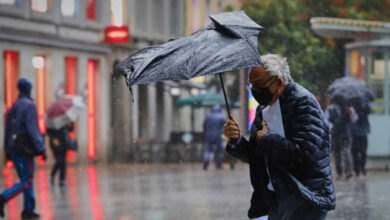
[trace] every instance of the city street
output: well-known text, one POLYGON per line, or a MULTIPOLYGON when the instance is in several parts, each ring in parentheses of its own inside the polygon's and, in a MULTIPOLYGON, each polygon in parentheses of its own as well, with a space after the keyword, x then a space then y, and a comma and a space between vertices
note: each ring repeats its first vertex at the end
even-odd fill
MULTIPOLYGON (((208 220, 245 219, 251 192, 247 165, 240 164, 232 172, 225 163, 225 170, 215 170, 213 166, 206 172, 202 169, 200 164, 180 165, 157 165, 123 165, 71 167, 67 171, 67 188, 61 188, 57 185, 51 187, 49 179, 49 169, 39 168, 35 171, 34 187, 35 187, 37 211, 42 214, 43 219, 107 219, 130 220, 157 220, 196 219, 208 220)), ((327 219, 335 220, 348 219, 360 220, 371 219, 390 219, 390 211, 388 207, 390 200, 388 193, 390 186, 390 172, 371 172, 365 180, 339 181, 335 183, 337 195, 337 210, 330 213, 327 219)), ((19 219, 22 208, 22 195, 10 201, 5 210, 10 219, 19 219)), ((4 169, 2 177, 3 187, 10 185, 18 179, 13 170, 4 169)))

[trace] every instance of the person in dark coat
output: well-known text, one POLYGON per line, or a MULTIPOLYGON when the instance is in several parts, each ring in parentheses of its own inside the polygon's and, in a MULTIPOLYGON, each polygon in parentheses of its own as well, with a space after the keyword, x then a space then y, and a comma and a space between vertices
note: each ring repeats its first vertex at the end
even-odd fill
POLYGON ((208 167, 210 160, 212 154, 214 153, 217 170, 222 168, 223 154, 223 148, 224 150, 222 139, 223 130, 223 126, 227 120, 221 112, 221 108, 219 105, 215 105, 212 107, 212 111, 205 119, 203 125, 205 141, 204 155, 203 160, 204 163, 203 168, 206 170, 208 167))
POLYGON ((337 179, 341 179, 344 173, 345 180, 352 177, 352 161, 351 150, 352 142, 351 129, 351 125, 352 121, 356 120, 356 115, 354 110, 352 106, 347 105, 340 101, 341 102, 336 102, 328 106, 326 111, 326 115, 330 123, 331 133, 331 138, 332 150, 334 155, 337 175, 337 179))
POLYGON ((68 149, 76 150, 75 144, 69 136, 69 132, 73 130, 74 126, 73 123, 70 123, 65 126, 59 129, 47 129, 47 133, 49 137, 50 143, 50 147, 52 151, 56 161, 52 169, 51 174, 51 184, 54 185, 55 181, 55 176, 58 170, 59 172, 59 186, 65 186, 66 168, 66 153, 68 149))
POLYGON ((24 218, 39 218, 38 214, 34 212, 35 206, 35 198, 33 188, 34 158, 32 155, 28 155, 22 154, 17 146, 21 139, 27 140, 22 147, 32 152, 35 152, 35 156, 42 155, 45 160, 46 156, 43 136, 40 132, 38 126, 38 118, 36 108, 31 96, 31 92, 32 86, 31 82, 25 79, 19 79, 17 86, 19 90, 19 96, 17 100, 8 112, 6 121, 5 146, 5 151, 7 155, 13 162, 20 180, 20 182, 3 191, 0 196, 0 216, 4 218, 4 206, 6 202, 23 192, 24 200, 24 209, 21 215, 24 218))
POLYGON ((335 209, 335 196, 330 163, 330 143, 329 126, 324 114, 314 96, 304 88, 293 81, 290 75, 287 60, 279 55, 270 54, 262 56, 264 66, 253 67, 249 75, 249 81, 252 86, 252 94, 259 104, 253 124, 251 128, 249 141, 241 135, 239 126, 232 116, 224 126, 224 135, 230 139, 227 145, 227 152, 249 164, 251 182, 254 190, 252 196, 248 217, 252 219, 267 215, 269 220, 317 220, 326 218, 327 211, 335 209), (263 121, 263 107, 272 106, 278 102, 280 103, 280 113, 284 135, 268 130, 267 121, 263 121))
POLYGON ((368 142, 367 136, 370 132, 370 125, 368 119, 368 115, 372 112, 368 101, 356 100, 352 102, 352 104, 356 111, 357 116, 357 120, 351 123, 352 147, 351 151, 352 153, 352 157, 355 175, 360 177, 360 174, 366 175, 366 167, 365 169, 366 162, 368 142))

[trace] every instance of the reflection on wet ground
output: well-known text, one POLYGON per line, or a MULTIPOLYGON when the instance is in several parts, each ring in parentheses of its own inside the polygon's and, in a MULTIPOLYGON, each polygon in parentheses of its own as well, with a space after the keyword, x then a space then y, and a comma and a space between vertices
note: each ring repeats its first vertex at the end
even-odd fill
MULTIPOLYGON (((37 211, 42 214, 42 219, 83 219, 154 220, 198 219, 207 220, 247 219, 246 214, 249 203, 251 190, 247 165, 240 164, 234 171, 228 169, 203 171, 200 164, 193 165, 122 165, 73 167, 67 168, 67 187, 50 186, 48 169, 40 168, 36 170, 34 183, 36 198, 37 211)), ((328 218, 333 220, 340 219, 362 220, 369 219, 390 219, 390 173, 370 173, 365 180, 336 181, 337 199, 337 210, 329 213, 328 218)), ((18 196, 15 200, 11 200, 6 208, 8 219, 19 219, 23 201, 22 196, 18 196)), ((11 186, 18 179, 13 169, 4 168, 2 178, 3 187, 11 186)))

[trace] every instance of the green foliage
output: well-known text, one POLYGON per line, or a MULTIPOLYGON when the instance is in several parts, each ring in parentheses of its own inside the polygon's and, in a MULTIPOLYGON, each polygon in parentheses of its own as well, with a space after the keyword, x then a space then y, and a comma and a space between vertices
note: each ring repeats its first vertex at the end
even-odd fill
POLYGON ((265 28, 259 39, 259 48, 260 54, 277 53, 287 57, 289 62, 291 74, 296 81, 307 88, 315 94, 320 96, 324 95, 329 84, 336 78, 343 76, 344 72, 344 63, 345 55, 343 46, 348 40, 328 39, 317 36, 310 28, 310 17, 338 17, 358 19, 390 21, 390 0, 356 0, 352 1, 336 0, 247 0, 243 2, 243 9, 252 19, 265 28))

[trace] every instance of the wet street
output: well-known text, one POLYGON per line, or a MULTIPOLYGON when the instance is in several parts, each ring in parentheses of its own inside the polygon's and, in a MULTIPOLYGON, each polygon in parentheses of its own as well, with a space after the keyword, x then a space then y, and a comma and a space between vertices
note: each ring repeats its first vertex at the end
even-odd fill
MULTIPOLYGON (((229 219, 233 220, 246 219, 246 213, 248 208, 251 191, 247 166, 242 164, 232 171, 225 166, 225 170, 215 170, 213 166, 207 172, 203 171, 200 164, 191 165, 125 165, 70 167, 67 171, 67 188, 61 188, 57 185, 51 187, 49 179, 49 169, 37 168, 34 181, 37 211, 42 214, 43 219, 99 219, 138 220, 173 220, 180 219, 225 220, 229 219)), ((330 212, 327 219, 335 220, 344 219, 348 220, 385 219, 390 219, 390 172, 371 172, 365 180, 336 181, 337 199, 337 211, 330 212)), ((9 202, 5 209, 8 219, 19 219, 23 200, 21 195, 9 202)), ((2 179, 3 187, 10 186, 18 179, 14 171, 6 168, 2 173, 2 179)))

